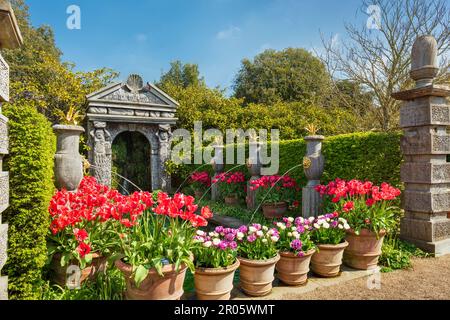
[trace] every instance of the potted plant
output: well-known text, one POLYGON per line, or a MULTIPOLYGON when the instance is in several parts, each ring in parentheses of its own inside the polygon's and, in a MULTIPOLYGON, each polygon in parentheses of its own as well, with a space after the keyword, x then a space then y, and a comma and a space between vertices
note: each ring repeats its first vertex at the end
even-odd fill
POLYGON ((236 229, 226 228, 219 226, 212 232, 208 233, 198 230, 194 239, 197 244, 193 249, 195 267, 194 282, 198 300, 229 300, 233 286, 234 275, 240 264, 237 258, 237 246, 236 237, 238 232, 236 229))
POLYGON ((317 251, 313 256, 311 260, 311 268, 313 272, 322 277, 334 277, 339 275, 344 251, 348 244, 345 240, 346 232, 350 227, 345 219, 339 217, 338 213, 333 213, 320 216, 314 221, 313 228, 314 228, 311 234, 311 238, 317 246, 317 251))
POLYGON ((381 186, 375 186, 369 181, 364 182, 356 180, 346 181, 338 179, 325 186, 319 186, 317 189, 322 195, 328 197, 330 200, 328 205, 346 218, 351 228, 347 232, 347 241, 349 245, 344 254, 344 263, 352 268, 365 270, 376 268, 381 251, 384 237, 395 223, 395 202, 401 194, 400 190, 386 183, 381 184, 381 186))
POLYGON ((220 192, 224 197, 225 204, 230 205, 238 205, 239 201, 245 194, 245 180, 246 182, 245 175, 241 172, 228 172, 226 173, 221 173, 215 176, 214 181, 213 179, 213 184, 217 183, 219 186, 220 192))
POLYGON ((276 223, 280 238, 277 245, 281 257, 276 266, 278 277, 283 283, 293 286, 299 286, 306 283, 311 259, 315 251, 315 246, 310 237, 310 232, 312 229, 312 225, 315 218, 305 219, 301 217, 295 218, 290 217, 288 218, 283 218, 281 222, 276 223))
POLYGON ((266 218, 281 218, 286 212, 288 208, 288 202, 293 200, 299 189, 295 180, 288 175, 282 176, 275 175, 273 176, 264 176, 259 179, 251 181, 251 188, 253 191, 257 191, 257 201, 262 204, 263 213, 266 218))
POLYGON ((196 199, 200 200, 211 185, 211 179, 208 172, 196 172, 191 175, 190 180, 193 191, 194 189, 194 194, 196 199))
POLYGON ((257 297, 264 296, 270 293, 272 289, 272 284, 274 277, 275 265, 280 259, 276 245, 279 239, 279 234, 276 228, 270 229, 259 224, 252 224, 250 227, 243 226, 238 229, 237 237, 238 241, 238 258, 240 262, 240 280, 241 288, 247 295, 257 297))
POLYGON ((161 192, 156 195, 156 200, 152 210, 147 210, 140 214, 131 216, 128 224, 118 224, 117 229, 117 250, 120 258, 116 260, 115 265, 125 275, 126 287, 125 298, 129 300, 179 300, 183 294, 183 285, 187 268, 194 272, 193 256, 191 251, 194 246, 194 238, 197 228, 207 226, 207 219, 211 218, 212 214, 208 207, 201 208, 201 215, 196 214, 198 208, 193 197, 179 194, 170 197, 165 193, 161 192))
POLYGON ((104 270, 106 266, 106 258, 112 254, 114 236, 111 232, 114 228, 115 221, 120 219, 123 214, 118 212, 118 208, 125 210, 125 205, 136 206, 135 211, 142 212, 150 203, 151 195, 147 193, 137 193, 130 197, 123 196, 118 192, 100 184, 93 177, 85 177, 76 192, 69 192, 65 190, 58 191, 53 197, 49 206, 49 211, 51 218, 50 233, 48 246, 49 250, 49 257, 51 262, 52 280, 61 286, 67 285, 76 287, 87 279, 91 279, 95 277, 98 271, 104 270), (79 267, 81 271, 80 283, 66 283, 70 280, 75 281, 76 277, 67 277, 68 267, 72 265, 79 267))

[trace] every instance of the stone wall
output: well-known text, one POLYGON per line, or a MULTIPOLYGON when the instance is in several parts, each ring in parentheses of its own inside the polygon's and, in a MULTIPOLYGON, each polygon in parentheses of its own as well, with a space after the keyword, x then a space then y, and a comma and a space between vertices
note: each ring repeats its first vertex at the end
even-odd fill
MULTIPOLYGON (((9 207, 9 176, 8 172, 3 172, 3 157, 7 154, 9 149, 8 130, 7 124, 8 120, 1 112, 1 103, 9 101, 9 67, 7 63, 0 54, 0 300, 6 300, 8 297, 8 280, 6 276, 2 276, 1 271, 6 262, 7 257, 8 227, 2 220, 2 213, 9 207)), ((6 48, 11 49, 18 48, 23 42, 21 34, 13 11, 8 0, 0 0, 0 49, 6 48)))

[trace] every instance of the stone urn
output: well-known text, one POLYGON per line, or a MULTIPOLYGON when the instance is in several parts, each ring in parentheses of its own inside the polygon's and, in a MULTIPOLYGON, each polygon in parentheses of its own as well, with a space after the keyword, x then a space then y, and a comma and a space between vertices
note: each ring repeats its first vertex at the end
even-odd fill
POLYGON ((307 281, 310 263, 312 257, 316 250, 312 249, 304 254, 303 256, 297 256, 296 254, 289 252, 280 252, 281 260, 276 264, 276 269, 278 273, 278 278, 284 283, 290 286, 297 286, 304 285, 307 281))
POLYGON ((175 268, 175 264, 165 265, 162 270, 164 276, 162 278, 155 269, 150 269, 148 275, 138 288, 135 282, 133 275, 133 267, 119 259, 115 263, 116 267, 124 274, 126 282, 126 289, 125 296, 126 300, 180 300, 184 293, 183 287, 187 269, 185 264, 181 265, 179 271, 175 268))
POLYGON ((348 242, 344 241, 346 242, 337 245, 319 244, 317 250, 314 254, 311 261, 311 268, 314 273, 322 277, 334 277, 339 276, 343 258, 344 251, 348 246, 348 242))
POLYGON ((260 297, 268 295, 272 290, 272 283, 274 279, 275 266, 280 259, 280 255, 278 253, 277 256, 271 259, 265 260, 252 260, 243 258, 239 258, 240 264, 240 282, 241 288, 245 294, 255 297, 260 297))
POLYGON ((79 151, 80 134, 84 133, 85 131, 83 127, 70 125, 56 125, 52 127, 57 137, 57 150, 54 158, 55 162, 55 167, 54 167, 56 187, 61 190, 62 189, 69 191, 76 191, 83 177, 83 161, 79 151))
POLYGON ((348 248, 344 251, 344 262, 346 265, 355 269, 364 270, 369 270, 377 268, 379 258, 382 252, 383 241, 386 234, 384 230, 380 231, 378 235, 375 233, 366 229, 363 229, 358 236, 353 230, 348 230, 346 239, 349 244, 348 248))
POLYGON ((239 267, 240 263, 238 259, 234 264, 228 267, 220 268, 196 268, 194 279, 195 289, 198 300, 229 300, 231 296, 231 292, 233 289, 233 283, 235 272, 239 267))
POLYGON ((325 160, 322 154, 322 143, 325 138, 324 136, 316 135, 304 137, 307 145, 307 151, 305 156, 303 159, 303 166, 306 178, 308 179, 307 185, 302 190, 302 214, 304 218, 312 216, 317 216, 320 214, 321 200, 320 194, 315 189, 316 186, 320 184, 320 180, 322 176, 324 169, 325 160))

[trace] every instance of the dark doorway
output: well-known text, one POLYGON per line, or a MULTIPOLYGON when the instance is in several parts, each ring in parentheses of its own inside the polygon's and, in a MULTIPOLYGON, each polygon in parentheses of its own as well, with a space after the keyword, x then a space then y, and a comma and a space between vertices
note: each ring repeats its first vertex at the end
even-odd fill
POLYGON ((112 187, 115 188, 125 195, 130 194, 141 189, 144 191, 151 191, 151 147, 149 142, 145 136, 138 132, 124 132, 115 139, 112 146, 112 187))

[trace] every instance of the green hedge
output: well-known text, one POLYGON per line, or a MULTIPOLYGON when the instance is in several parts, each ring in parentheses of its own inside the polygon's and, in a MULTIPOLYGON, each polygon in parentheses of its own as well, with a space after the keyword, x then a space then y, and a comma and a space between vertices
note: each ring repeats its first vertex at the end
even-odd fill
MULTIPOLYGON (((378 184, 384 182, 388 182, 396 186, 400 186, 400 164, 402 160, 400 145, 401 133, 384 133, 366 132, 364 133, 356 133, 327 137, 323 144, 323 153, 325 157, 325 169, 322 181, 327 182, 336 178, 368 180, 378 184)), ((280 166, 279 173, 283 174, 301 163, 306 151, 306 142, 302 139, 296 140, 280 141, 280 166)), ((192 171, 199 167, 198 165, 185 165, 173 170, 174 173, 184 178, 192 171)), ((300 185, 306 185, 306 179, 303 172, 302 165, 288 173, 299 180, 300 185)), ((235 169, 246 172, 245 166, 235 169)), ((210 166, 199 170, 207 170, 211 171, 210 166)), ((234 166, 227 165, 226 171, 234 166)), ((246 153, 248 156, 248 149, 246 153)), ((176 179, 179 181, 183 179, 176 179)))
POLYGON ((10 155, 6 157, 5 170, 10 171, 10 206, 5 213, 5 217, 9 225, 9 237, 8 260, 5 269, 9 277, 9 293, 11 299, 38 299, 40 295, 42 278, 42 271, 47 258, 46 240, 49 224, 48 205, 54 191, 53 178, 53 160, 56 144, 55 138, 50 124, 46 118, 37 111, 35 107, 27 102, 20 102, 13 105, 6 105, 3 112, 9 119, 10 155))

